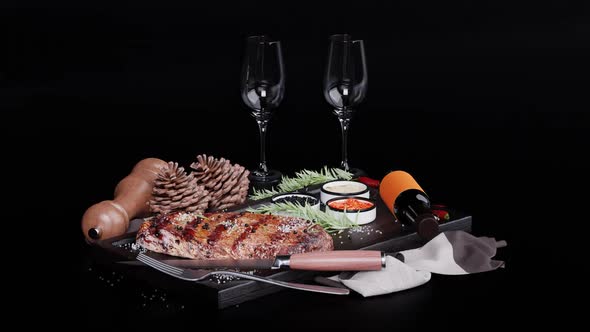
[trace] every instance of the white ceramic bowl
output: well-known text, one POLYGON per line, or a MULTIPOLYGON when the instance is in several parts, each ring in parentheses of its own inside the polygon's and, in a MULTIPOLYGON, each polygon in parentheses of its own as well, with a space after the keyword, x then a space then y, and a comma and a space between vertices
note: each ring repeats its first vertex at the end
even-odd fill
POLYGON ((369 198, 370 194, 368 186, 363 183, 355 181, 338 180, 334 181, 328 182, 322 185, 320 195, 320 201, 324 204, 331 199, 335 198, 350 197, 360 197, 369 198))
POLYGON ((333 215, 338 217, 344 215, 350 220, 356 222, 360 225, 366 224, 371 222, 376 219, 376 204, 367 198, 355 196, 353 197, 350 196, 346 197, 339 197, 328 200, 326 204, 326 212, 333 215), (354 210, 346 210, 335 208, 330 206, 330 203, 347 200, 348 199, 355 199, 360 201, 367 202, 371 203, 371 207, 359 210, 358 209, 354 210))
POLYGON ((310 206, 315 209, 319 209, 320 207, 320 201, 315 197, 311 195, 306 194, 294 193, 290 193, 288 194, 281 194, 276 196, 271 199, 273 203, 277 203, 283 201, 289 201, 293 202, 292 198, 307 199, 308 201, 310 206))

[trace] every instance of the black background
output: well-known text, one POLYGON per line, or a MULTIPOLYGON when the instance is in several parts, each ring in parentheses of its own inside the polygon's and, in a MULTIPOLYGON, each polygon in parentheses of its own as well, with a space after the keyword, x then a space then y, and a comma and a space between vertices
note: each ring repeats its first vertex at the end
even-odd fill
MULTIPOLYGON (((545 311, 558 291, 552 287, 560 273, 556 268, 571 263, 556 250, 564 237, 575 247, 578 225, 583 224, 588 145, 588 61, 590 57, 590 16, 587 3, 560 1, 527 4, 508 1, 449 2, 445 1, 280 2, 112 1, 3 2, 0 12, 0 104, 5 150, 14 173, 15 162, 24 166, 36 186, 22 186, 18 176, 7 176, 23 192, 16 201, 38 210, 47 203, 52 226, 67 254, 76 252, 75 261, 83 260, 87 250, 79 230, 79 220, 85 209, 96 202, 111 198, 114 186, 142 158, 155 157, 188 166, 198 153, 212 154, 254 168, 258 157, 257 127, 239 97, 239 77, 245 36, 263 33, 282 41, 287 73, 286 97, 269 125, 269 164, 287 174, 303 168, 316 169, 324 165, 337 166, 340 155, 338 122, 323 99, 321 87, 329 34, 348 33, 366 42, 370 91, 351 123, 350 162, 378 180, 391 170, 403 169, 413 174, 433 200, 461 208, 474 216, 474 233, 505 239, 510 243, 504 254, 510 268, 495 274, 460 278, 437 278, 424 289, 372 300, 317 298, 321 307, 312 307, 306 294, 291 293, 281 298, 268 298, 217 314, 238 325, 264 306, 274 315, 282 314, 280 302, 303 316, 317 312, 322 318, 305 318, 335 325, 342 310, 348 316, 357 311, 369 321, 345 319, 345 324, 371 327, 420 326, 441 320, 451 327, 453 316, 498 322, 520 317, 522 305, 545 311)), ((73 265, 74 272, 60 279, 73 287, 75 308, 95 308, 121 294, 108 294, 96 303, 83 295, 94 285, 73 265)), ((161 313, 150 313, 156 323, 183 316, 161 313)), ((139 314, 125 307, 107 321, 139 314)), ((89 323, 89 309, 80 317, 89 323)))

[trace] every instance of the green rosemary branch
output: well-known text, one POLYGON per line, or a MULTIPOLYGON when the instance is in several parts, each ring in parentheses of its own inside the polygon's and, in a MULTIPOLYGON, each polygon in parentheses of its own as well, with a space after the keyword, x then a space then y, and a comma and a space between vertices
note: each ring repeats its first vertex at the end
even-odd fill
POLYGON ((309 220, 320 226, 329 233, 337 233, 347 229, 357 227, 359 223, 350 220, 344 215, 337 217, 313 207, 296 203, 285 202, 283 203, 274 203, 261 206, 257 208, 252 208, 248 209, 249 212, 271 214, 284 214, 309 220))
POLYGON ((266 189, 258 190, 254 188, 253 190, 253 194, 249 196, 250 201, 251 200, 259 200, 270 197, 280 194, 280 192, 274 189, 266 189))
POLYGON ((336 180, 350 180, 352 177, 352 173, 336 168, 329 168, 325 166, 319 171, 303 170, 296 172, 294 177, 282 177, 281 181, 276 188, 259 190, 254 189, 253 193, 249 198, 252 200, 258 200, 270 197, 275 195, 299 190, 305 187, 336 180))

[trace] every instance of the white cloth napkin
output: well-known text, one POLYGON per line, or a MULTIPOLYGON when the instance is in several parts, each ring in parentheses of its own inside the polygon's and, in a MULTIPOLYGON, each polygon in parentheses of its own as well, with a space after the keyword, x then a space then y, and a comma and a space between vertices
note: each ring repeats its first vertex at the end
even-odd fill
POLYGON ((386 267, 379 271, 371 271, 355 273, 348 279, 342 279, 343 275, 337 276, 337 280, 346 286, 366 297, 390 293, 416 287, 424 284, 429 281, 431 277, 431 273, 426 271, 418 271, 395 258, 388 256, 386 258, 386 267))
POLYGON ((451 275, 459 275, 490 271, 504 266, 504 262, 492 259, 496 253, 496 249, 507 245, 506 241, 497 241, 493 238, 487 237, 476 237, 469 233, 462 231, 448 231, 438 235, 420 248, 403 251, 399 253, 403 256, 404 263, 418 270, 423 270, 438 274, 451 275))
POLYGON ((368 271, 352 273, 342 273, 329 279, 340 282, 351 289, 366 297, 391 293, 423 285, 431 279, 431 273, 450 275, 468 274, 494 270, 504 266, 504 262, 491 259, 496 253, 496 249, 507 245, 505 241, 497 241, 493 238, 485 237, 477 237, 462 231, 449 231, 440 234, 420 248, 403 251, 398 253, 400 260, 390 256, 386 256, 386 267, 379 271, 368 271))

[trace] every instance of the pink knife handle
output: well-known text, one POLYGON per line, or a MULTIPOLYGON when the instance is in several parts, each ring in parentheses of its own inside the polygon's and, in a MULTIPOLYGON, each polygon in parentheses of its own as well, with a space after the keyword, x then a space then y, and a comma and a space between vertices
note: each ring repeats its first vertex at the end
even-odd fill
POLYGON ((385 261, 380 251, 366 250, 336 250, 338 251, 319 252, 315 252, 296 254, 291 254, 289 264, 290 269, 301 270, 326 271, 364 271, 381 270, 385 261))

